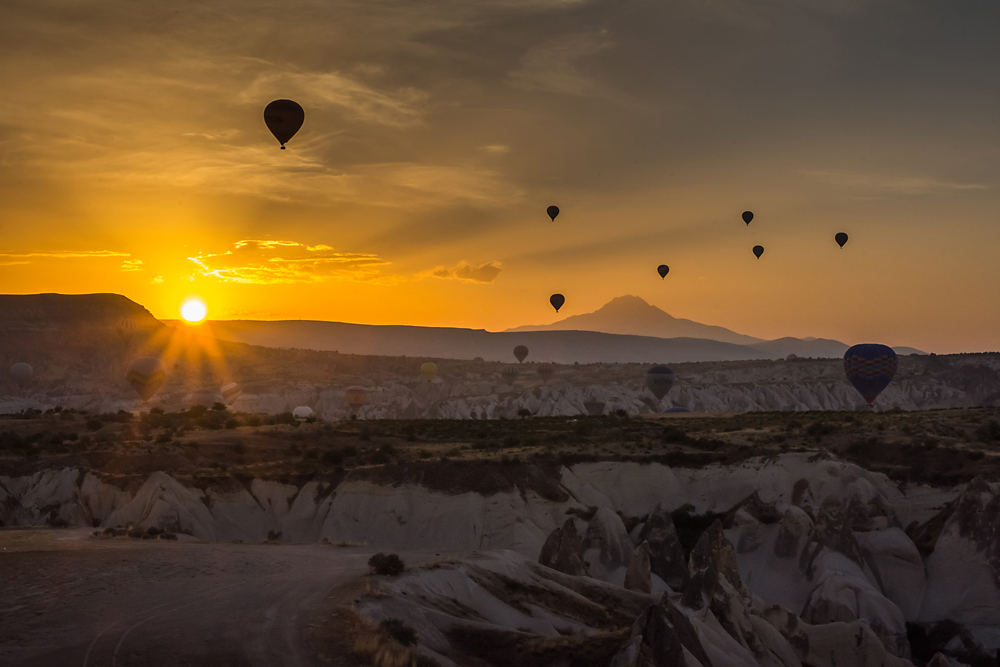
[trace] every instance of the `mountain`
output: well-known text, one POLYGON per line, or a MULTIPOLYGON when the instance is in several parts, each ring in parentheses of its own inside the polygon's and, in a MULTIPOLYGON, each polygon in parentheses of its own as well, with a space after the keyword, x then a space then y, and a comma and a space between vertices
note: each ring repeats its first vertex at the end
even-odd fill
POLYGON ((636 296, 626 295, 613 299, 598 310, 591 313, 572 316, 548 325, 529 325, 508 329, 507 332, 572 330, 667 338, 699 338, 743 345, 759 343, 762 339, 737 333, 723 327, 703 324, 688 319, 676 318, 636 296))
POLYGON ((139 328, 153 328, 163 326, 142 306, 121 295, 108 293, 71 295, 51 293, 25 295, 0 295, 0 331, 14 332, 73 331, 113 328, 123 319, 132 319, 139 328))

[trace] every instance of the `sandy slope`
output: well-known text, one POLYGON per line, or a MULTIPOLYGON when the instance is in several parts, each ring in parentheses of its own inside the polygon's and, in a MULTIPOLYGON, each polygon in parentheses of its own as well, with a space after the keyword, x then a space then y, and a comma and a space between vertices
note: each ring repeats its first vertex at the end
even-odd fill
POLYGON ((312 649, 306 633, 314 611, 330 589, 366 571, 367 552, 321 545, 247 545, 90 539, 88 530, 61 531, 21 529, 0 531, 0 664, 7 666, 188 666, 313 665, 312 649))

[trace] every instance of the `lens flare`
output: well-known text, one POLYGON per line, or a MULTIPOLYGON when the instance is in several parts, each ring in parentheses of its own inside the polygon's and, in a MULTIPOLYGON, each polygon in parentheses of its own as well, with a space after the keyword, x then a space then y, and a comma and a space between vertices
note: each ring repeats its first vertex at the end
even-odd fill
POLYGON ((181 307, 181 315, 184 320, 190 323, 195 323, 203 321, 207 314, 207 308, 204 303, 199 300, 192 299, 183 303, 181 307))

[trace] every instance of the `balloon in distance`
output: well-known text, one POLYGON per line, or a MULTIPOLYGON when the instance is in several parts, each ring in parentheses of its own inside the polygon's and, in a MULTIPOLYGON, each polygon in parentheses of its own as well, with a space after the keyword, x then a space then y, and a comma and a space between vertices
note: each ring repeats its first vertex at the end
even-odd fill
POLYGON ((144 402, 153 397, 163 384, 166 378, 165 367, 159 359, 152 357, 142 357, 132 360, 127 368, 126 380, 144 402))
POLYGON ((228 405, 232 405, 238 398, 241 394, 242 390, 241 386, 235 382, 231 382, 224 385, 220 388, 220 393, 224 401, 228 405))
POLYGON ((350 386, 345 391, 345 403, 355 412, 368 403, 369 394, 365 388, 358 386, 350 386))
POLYGON ((523 345, 517 345, 513 350, 513 354, 517 359, 519 363, 523 362, 529 353, 529 349, 523 345))
POLYGON ((753 254, 759 259, 762 255, 764 253, 764 249, 763 246, 757 245, 753 247, 753 254))
POLYGON ((33 378, 33 368, 28 364, 23 362, 19 362, 12 365, 9 372, 12 380, 22 389, 26 388, 31 382, 33 378))
POLYGON ((565 303, 565 297, 561 294, 557 294, 550 295, 550 303, 558 313, 560 309, 565 303))
POLYGON ((553 205, 548 207, 546 211, 552 221, 558 216, 560 211, 558 207, 553 205))
POLYGON ((660 400, 669 392, 674 382, 674 374, 672 370, 666 366, 662 365, 655 365, 648 370, 645 375, 645 381, 646 385, 656 398, 660 400))
POLYGON ((748 226, 753 219, 754 215, 751 211, 744 211, 742 214, 742 219, 748 226))
POLYGON ((669 267, 666 265, 660 265, 657 267, 657 271, 662 280, 669 272, 669 267))
POLYGON ((519 368, 515 365, 507 365, 502 370, 501 375, 505 384, 513 386, 519 374, 519 368))
POLYGON ((420 370, 421 376, 428 382, 432 381, 436 376, 439 368, 432 362, 427 362, 421 365, 420 370))
POLYGON ((297 132, 301 127, 304 121, 304 111, 299 104, 291 100, 281 99, 270 102, 265 108, 264 115, 265 124, 281 145, 281 149, 285 149, 285 145, 297 132))
POLYGON ((897 356, 893 349, 887 346, 879 344, 859 344, 848 349, 844 357, 844 367, 847 378, 870 406, 882 391, 889 385, 897 371, 898 361, 897 356))
POLYGON ((849 239, 847 234, 843 232, 840 232, 835 235, 835 240, 842 249, 849 239))
POLYGON ((556 370, 552 364, 544 363, 538 366, 538 374, 542 379, 545 384, 555 376, 556 370))
POLYGON ((133 339, 138 329, 138 325, 130 318, 123 318, 116 323, 116 331, 119 337, 126 346, 133 339))
POLYGON ((292 412, 293 417, 298 421, 302 422, 314 416, 314 412, 313 409, 307 406, 297 406, 292 412))

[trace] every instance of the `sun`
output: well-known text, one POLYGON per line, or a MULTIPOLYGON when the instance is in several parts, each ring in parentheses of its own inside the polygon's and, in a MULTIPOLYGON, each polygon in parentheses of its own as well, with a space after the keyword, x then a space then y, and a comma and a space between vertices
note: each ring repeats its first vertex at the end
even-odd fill
POLYGON ((197 323, 203 321, 207 314, 207 307, 202 301, 195 299, 189 299, 182 304, 181 309, 181 315, 186 322, 193 323, 197 323))

